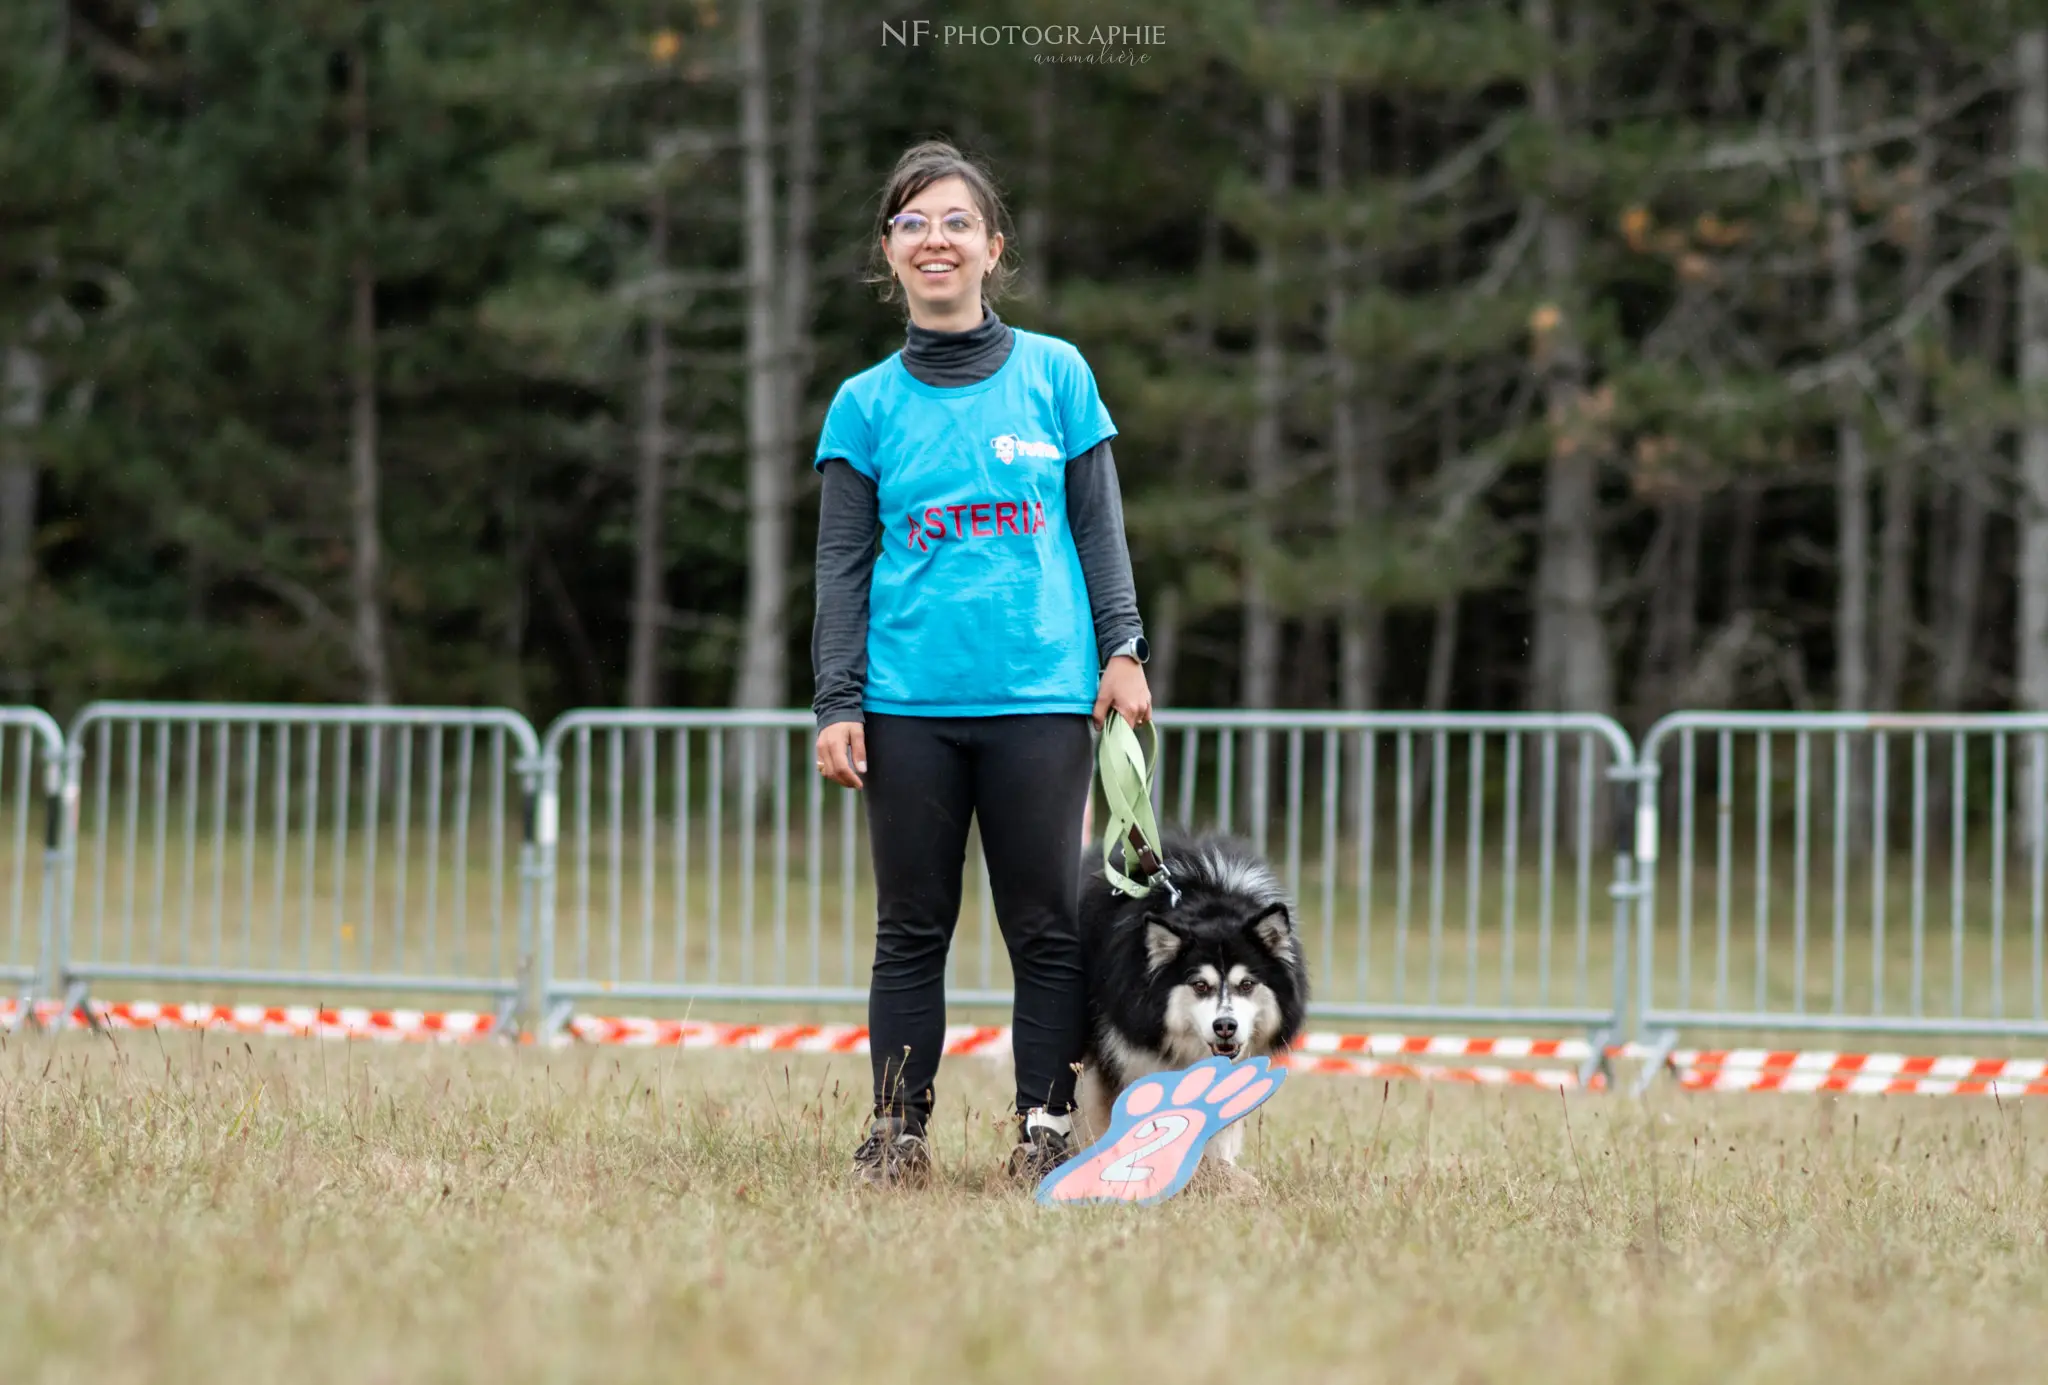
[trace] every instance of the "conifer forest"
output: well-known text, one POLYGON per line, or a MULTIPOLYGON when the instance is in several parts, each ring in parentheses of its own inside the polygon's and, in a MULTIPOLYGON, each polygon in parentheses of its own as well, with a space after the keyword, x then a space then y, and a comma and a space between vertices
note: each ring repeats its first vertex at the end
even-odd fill
POLYGON ((882 179, 908 144, 938 136, 987 161, 1005 191, 1018 284, 996 311, 1083 350, 1108 407, 1160 706, 1600 710, 1638 729, 1672 707, 2048 711, 2048 6, 2029 0, 999 0, 922 10, 891 0, 0 0, 0 699, 66 711, 97 697, 509 705, 540 719, 575 705, 799 707, 808 703, 816 436, 837 383, 901 346, 905 319, 868 281, 882 179))

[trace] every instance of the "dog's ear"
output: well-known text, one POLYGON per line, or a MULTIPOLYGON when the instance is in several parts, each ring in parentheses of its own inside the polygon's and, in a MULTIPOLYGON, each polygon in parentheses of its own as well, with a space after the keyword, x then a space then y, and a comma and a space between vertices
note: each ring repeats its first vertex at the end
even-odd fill
POLYGON ((1254 936, 1263 947, 1282 961, 1292 961, 1295 954, 1295 932, 1287 906, 1284 902, 1274 902, 1246 922, 1245 931, 1254 936))
POLYGON ((1146 915, 1144 937, 1149 971, 1155 973, 1174 959, 1179 953, 1184 941, 1183 935, 1157 915, 1146 915))

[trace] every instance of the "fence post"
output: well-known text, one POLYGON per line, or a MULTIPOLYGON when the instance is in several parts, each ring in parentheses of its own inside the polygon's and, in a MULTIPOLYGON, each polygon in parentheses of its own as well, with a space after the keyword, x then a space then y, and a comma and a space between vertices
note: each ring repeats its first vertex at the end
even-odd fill
POLYGON ((64 857, 67 786, 71 778, 68 769, 68 758, 61 745, 53 755, 47 743, 44 747, 44 805, 46 817, 43 848, 42 889, 39 907, 38 967, 31 1000, 59 998, 63 965, 59 952, 60 919, 64 910, 61 902, 68 893, 64 857))
POLYGON ((539 752, 520 766, 525 801, 524 837, 521 849, 521 997, 519 1033, 527 1041, 547 1041, 564 1018, 553 1013, 552 980, 556 887, 555 881, 559 764, 553 738, 543 740, 539 752))
POLYGON ((1643 888, 1637 869, 1636 819, 1642 792, 1642 783, 1633 745, 1617 727, 1607 779, 1616 786, 1612 827, 1615 853, 1610 893, 1614 902, 1614 954, 1611 1004, 1614 1018, 1612 1030, 1596 1039, 1600 1050, 1589 1058, 1584 1077, 1596 1071, 1604 1073, 1611 1084, 1614 1077, 1605 1049, 1608 1044, 1618 1044, 1633 1032, 1629 955, 1634 932, 1631 911, 1643 888))
POLYGON ((1637 875, 1636 886, 1637 969, 1634 1021, 1631 1033, 1638 1041, 1649 1042, 1643 1019, 1652 1005, 1654 981, 1654 889, 1659 850, 1661 802, 1661 770, 1656 758, 1658 746, 1652 741, 1644 746, 1635 769, 1634 858, 1637 875))

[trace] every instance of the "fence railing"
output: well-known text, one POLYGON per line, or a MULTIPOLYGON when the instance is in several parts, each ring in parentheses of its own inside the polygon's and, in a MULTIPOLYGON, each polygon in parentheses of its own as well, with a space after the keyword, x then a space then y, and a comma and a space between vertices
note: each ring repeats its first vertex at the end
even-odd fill
MULTIPOLYGON (((1312 954, 1317 1015, 1448 1023, 1567 1025, 1612 1034, 1625 1001, 1629 897, 1612 889, 1617 833, 1610 777, 1633 766, 1630 745, 1618 726, 1601 717, 1164 713, 1154 790, 1163 816, 1190 827, 1232 829, 1275 856, 1312 954)), ((542 747, 560 832, 546 844, 539 933, 546 992, 557 999, 865 1001, 875 913, 857 793, 827 784, 811 768, 812 719, 803 713, 606 712, 575 712, 551 726, 542 747)), ((970 839, 962 917, 949 958, 949 1002, 970 1008, 1008 1005, 1010 978, 977 841, 970 839)))
POLYGON ((50 977, 69 996, 131 983, 487 998, 509 1013, 530 957, 534 856, 526 823, 540 774, 537 739, 524 717, 495 709, 105 703, 88 706, 68 735, 68 803, 61 846, 68 878, 50 977))
POLYGON ((1640 754, 1646 777, 1636 847, 1647 885, 1640 917, 1639 1028, 2048 1036, 2048 895, 2048 832, 2048 716, 1737 715, 1687 712, 1665 718, 1647 734, 1640 754))
MULTIPOLYGON (((2048 716, 1895 717, 1684 712, 1663 719, 1637 747, 1606 717, 1485 714, 1162 712, 1155 789, 1162 820, 1238 834, 1267 856, 1293 895, 1320 1016, 1429 1025, 1557 1027, 1674 1041, 1677 1029, 2048 1036, 2048 716)), ((0 987, 75 1001, 137 987, 404 997, 482 999, 532 1029, 594 999, 856 1005, 865 1000, 875 915, 861 798, 812 772, 808 713, 575 711, 540 734, 511 710, 104 703, 85 708, 66 734, 37 708, 0 708, 0 987)), ((949 963, 949 1002, 969 1008, 1007 1005, 1010 976, 976 843, 971 838, 962 918, 949 963)))
POLYGON ((46 969, 55 949, 55 933, 63 881, 59 802, 64 786, 64 738, 55 720, 33 707, 0 707, 0 830, 0 850, 4 850, 6 866, 0 877, 0 919, 4 919, 4 933, 0 933, 0 994, 15 990, 25 997, 49 993, 53 983, 46 969))
MULTIPOLYGON (((541 751, 552 831, 542 843, 544 883, 539 908, 543 988, 555 1002, 601 995, 635 999, 863 1002, 866 961, 872 950, 872 890, 857 843, 865 828, 856 792, 826 783, 813 769, 809 713, 589 711, 568 713, 549 728, 541 751)), ((959 982, 962 947, 978 946, 968 968, 981 985, 948 996, 956 1004, 991 1004, 1008 998, 993 986, 986 929, 976 939, 957 938, 951 981, 959 982)))
POLYGON ((1430 1023, 1569 1026, 1612 1035, 1626 1009, 1632 873, 1621 815, 1634 760, 1627 734, 1605 716, 1484 714, 1161 712, 1155 810, 1184 826, 1236 832, 1269 857, 1295 901, 1300 930, 1313 963, 1314 1013, 1333 1017, 1430 1023))

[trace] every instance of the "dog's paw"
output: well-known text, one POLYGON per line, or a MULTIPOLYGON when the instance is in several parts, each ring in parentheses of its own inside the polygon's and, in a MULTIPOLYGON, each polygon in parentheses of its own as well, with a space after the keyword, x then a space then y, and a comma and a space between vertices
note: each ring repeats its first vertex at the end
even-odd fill
POLYGON ((1261 1057, 1234 1064, 1220 1058, 1210 1058, 1178 1074, 1163 1074, 1136 1082, 1119 1096, 1113 1108, 1109 1131, 1089 1149, 1048 1176, 1039 1188, 1038 1200, 1046 1204, 1108 1201, 1150 1204, 1178 1193, 1195 1174, 1203 1147, 1217 1133, 1270 1098, 1285 1078, 1261 1057))

